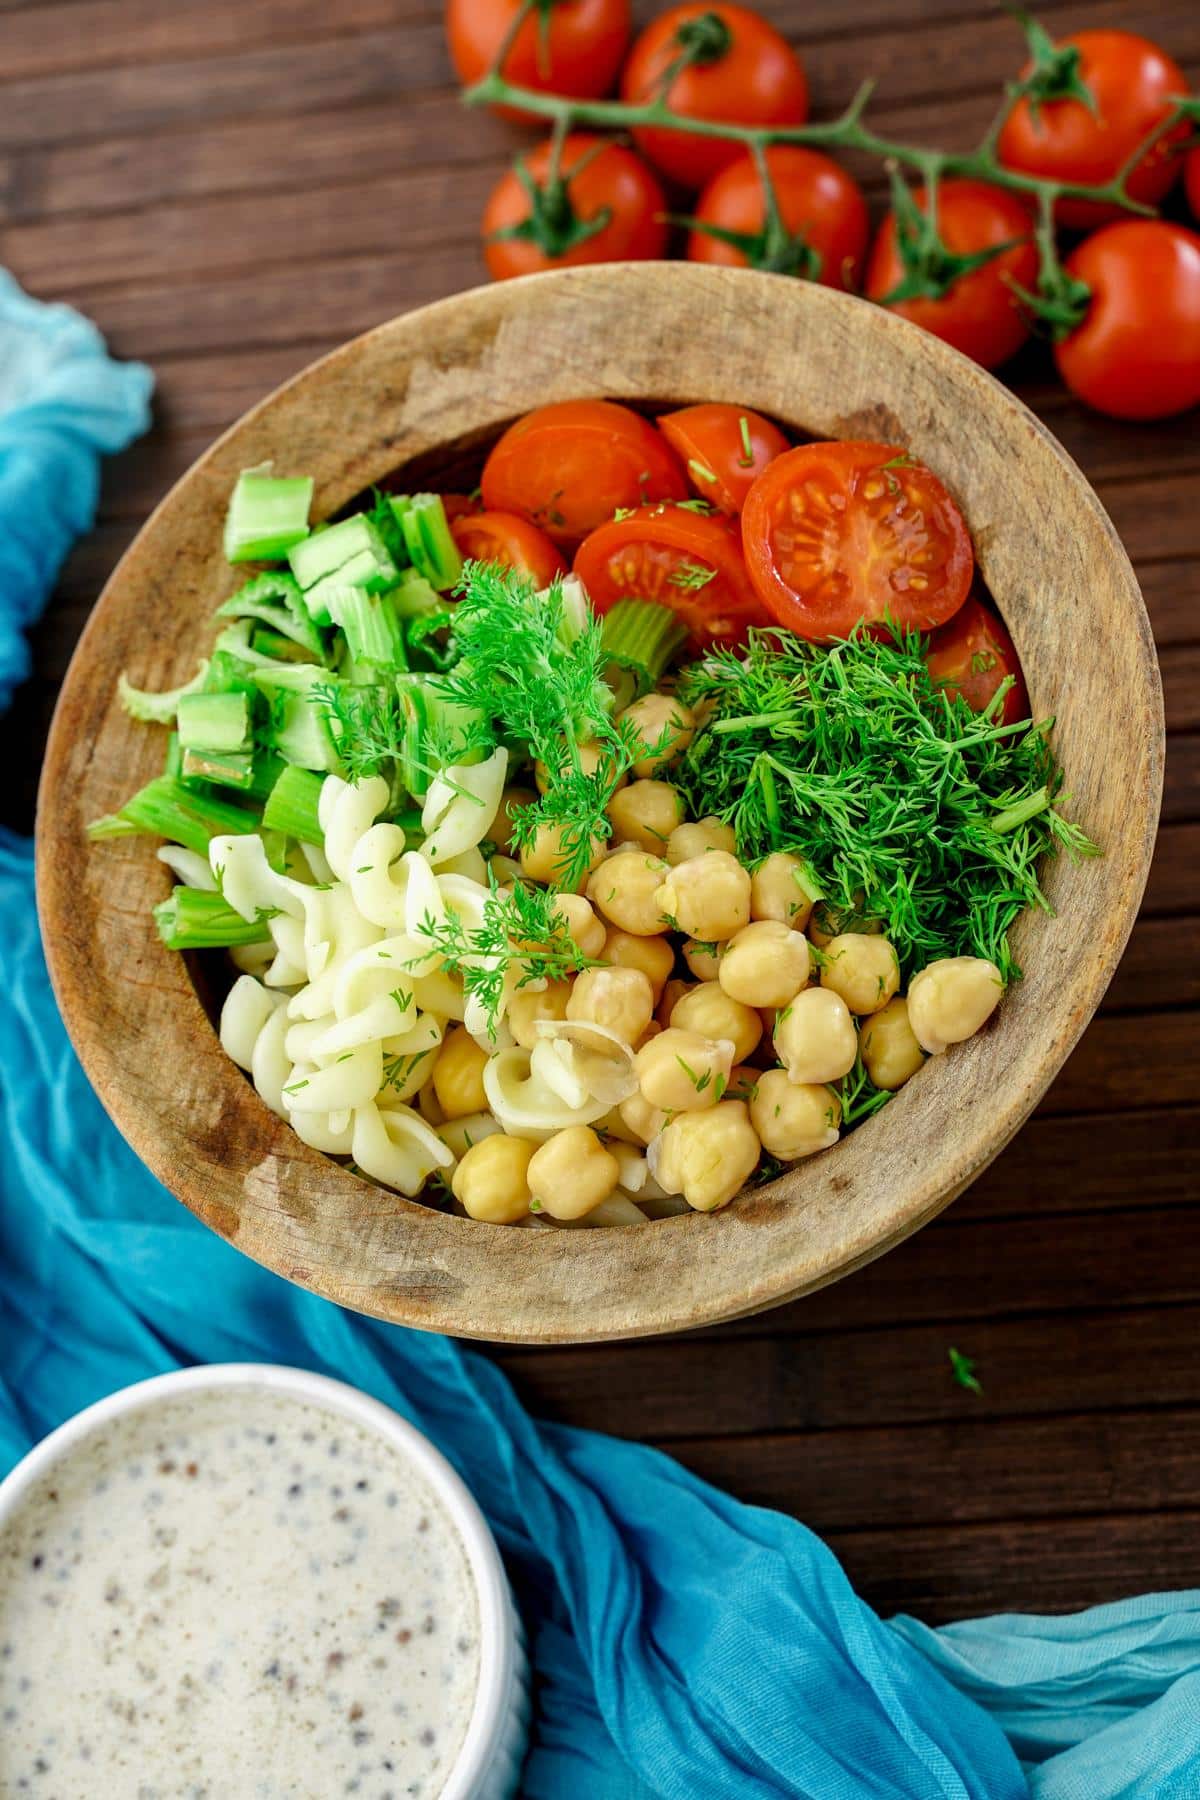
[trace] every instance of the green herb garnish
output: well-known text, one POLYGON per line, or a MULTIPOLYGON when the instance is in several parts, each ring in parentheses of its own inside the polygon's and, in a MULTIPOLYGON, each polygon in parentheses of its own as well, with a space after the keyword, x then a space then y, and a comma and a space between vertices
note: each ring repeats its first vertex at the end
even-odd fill
POLYGON ((953 1378, 958 1385, 978 1396, 982 1396, 983 1388, 975 1372, 977 1367, 977 1361, 952 1346, 947 1350, 953 1378))

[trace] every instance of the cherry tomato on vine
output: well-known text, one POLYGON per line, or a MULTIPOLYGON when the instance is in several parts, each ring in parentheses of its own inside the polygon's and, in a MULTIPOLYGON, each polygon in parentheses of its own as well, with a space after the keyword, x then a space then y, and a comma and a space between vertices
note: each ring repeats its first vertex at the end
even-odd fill
POLYGON ((769 462, 788 449, 788 441, 779 428, 756 412, 727 403, 704 403, 658 417, 658 426, 684 465, 696 493, 727 514, 739 514, 750 486, 769 462))
POLYGON ((711 180, 700 195, 693 216, 696 223, 688 238, 687 257, 693 261, 730 266, 750 265, 799 276, 849 290, 857 288, 869 233, 868 209, 860 187, 846 171, 825 154, 799 146, 778 145, 766 150, 766 161, 777 199, 781 232, 768 226, 766 200, 757 168, 749 154, 741 153, 711 180))
POLYGON ((722 516, 693 512, 683 505, 641 506, 625 517, 608 521, 589 534, 577 552, 574 565, 595 611, 601 614, 625 597, 650 600, 673 610, 690 630, 693 649, 740 643, 749 627, 771 623, 748 578, 735 522, 722 516))
POLYGON ((502 512, 482 512, 460 517, 451 526, 452 534, 463 558, 484 561, 496 561, 529 576, 539 589, 549 585, 556 576, 566 572, 566 563, 553 542, 534 524, 517 514, 502 512))
POLYGON ((932 633, 926 663, 935 682, 944 687, 950 698, 962 697, 976 712, 985 711, 1003 680, 1011 676, 1014 680, 1000 707, 997 723, 1014 724, 1029 716, 1029 700, 1019 659, 1009 631, 997 613, 975 596, 970 594, 952 620, 932 633))
MULTIPOLYGON (((500 72, 509 82, 530 89, 578 98, 599 98, 611 90, 625 53, 631 29, 630 0, 536 0, 505 58, 500 72)), ((470 86, 487 75, 522 9, 522 0, 446 0, 445 25, 451 58, 461 83, 470 86)), ((526 119, 532 116, 512 107, 495 108, 508 118, 526 119)))
MULTIPOLYGON (((1011 284, 1032 291, 1038 276, 1038 255, 1031 238, 1032 220, 1016 194, 978 181, 950 179, 939 184, 937 209, 939 236, 953 257, 970 257, 999 245, 1023 240, 973 270, 958 274, 940 296, 935 291, 953 276, 953 262, 944 268, 936 254, 927 267, 915 266, 912 275, 933 290, 892 301, 886 298, 909 274, 901 254, 895 211, 888 213, 875 240, 867 270, 865 294, 934 334, 991 370, 1018 351, 1030 334, 1030 321, 1011 284)), ((919 187, 912 197, 921 214, 927 213, 926 191, 919 187)))
MULTIPOLYGON (((679 71, 666 84, 666 100, 673 110, 690 118, 752 126, 802 123, 807 116, 808 90, 802 63, 783 37, 755 13, 728 0, 688 0, 658 16, 636 39, 622 73, 621 98, 628 104, 642 104, 656 96, 673 67, 679 71)), ((685 188, 699 188, 742 151, 736 140, 696 136, 657 127, 637 127, 633 134, 639 148, 660 171, 685 188)))
POLYGON ((579 400, 551 404, 528 413, 509 427, 488 455, 480 482, 486 510, 517 512, 542 528, 557 543, 571 547, 618 510, 660 500, 684 500, 688 492, 683 470, 656 427, 629 408, 606 400, 579 400))
MULTIPOLYGON (((1092 108, 1078 97, 1019 100, 1000 133, 997 150, 1000 163, 1011 169, 1072 183, 1099 185, 1110 182, 1144 139, 1169 112, 1171 97, 1188 93, 1188 82, 1180 66, 1149 39, 1121 30, 1098 29, 1069 34, 1055 45, 1056 53, 1075 51, 1075 76, 1094 96, 1092 108)), ((1178 143, 1191 134, 1186 120, 1157 142, 1128 178, 1128 192, 1136 199, 1153 205, 1163 198, 1179 171, 1178 143)), ((1120 208, 1069 197, 1057 202, 1057 219, 1070 229, 1088 229, 1122 216, 1120 208)), ((1022 71, 1022 80, 1031 74, 1032 64, 1022 71)))
POLYGON ((777 623, 803 637, 818 641, 847 635, 862 619, 872 624, 886 619, 926 632, 952 618, 968 595, 974 564, 972 542, 960 510, 933 471, 892 446, 858 441, 818 442, 791 450, 771 463, 751 488, 742 513, 743 547, 752 584, 777 623))
POLYGON ((499 280, 561 266, 622 260, 654 259, 664 255, 668 237, 663 190, 654 174, 633 151, 586 133, 568 135, 562 147, 559 180, 549 180, 552 140, 542 143, 520 159, 537 192, 533 197, 517 172, 509 170, 492 191, 482 218, 486 262, 493 279, 499 280))
POLYGON ((1158 220, 1132 220, 1105 227, 1082 242, 1065 262, 1066 274, 1091 288, 1090 302, 1082 322, 1055 346, 1055 360, 1064 382, 1081 399, 1101 412, 1128 419, 1157 419, 1185 411, 1200 402, 1200 235, 1184 227, 1158 220))

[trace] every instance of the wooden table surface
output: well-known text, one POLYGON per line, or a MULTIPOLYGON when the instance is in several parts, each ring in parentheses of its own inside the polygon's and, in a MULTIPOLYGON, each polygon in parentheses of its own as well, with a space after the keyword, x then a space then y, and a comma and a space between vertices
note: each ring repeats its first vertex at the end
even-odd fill
MULTIPOLYGON (((1109 999, 1037 1115, 990 1172, 935 1225, 858 1275, 806 1301, 737 1325, 675 1341, 501 1354, 528 1404, 556 1417, 655 1442, 744 1498, 790 1511, 827 1536, 870 1601, 937 1620, 1000 1609, 1063 1610, 1141 1590, 1195 1584, 1200 1553, 1200 1033, 1200 615, 1200 415, 1138 429, 1089 416, 1055 386, 1045 352, 1025 354, 1011 377, 1092 478, 1136 562, 1160 648, 1170 739, 1162 837, 1143 912, 1109 999), (967 1393, 950 1376, 950 1345, 976 1358, 984 1394, 967 1393)), ((97 320, 118 355, 150 361, 159 382, 154 432, 107 468, 99 524, 66 565, 50 612, 35 634, 36 673, 0 729, 6 821, 28 830, 42 742, 60 678, 97 591, 150 508, 208 442, 252 402, 320 353, 388 316, 482 280, 477 214, 515 139, 509 127, 459 110, 432 0, 0 0, 0 258, 34 294, 72 302, 97 320)), ((865 74, 879 76, 879 128, 950 145, 979 135, 1019 57, 1015 26, 999 6, 963 0, 847 0, 835 9, 769 0, 764 8, 804 52, 818 117, 837 110, 865 74)), ((1106 22, 1154 35, 1200 83, 1200 10, 1193 0, 1056 2, 1040 8, 1055 32, 1106 22)), ((858 167, 879 204, 880 171, 858 167)))

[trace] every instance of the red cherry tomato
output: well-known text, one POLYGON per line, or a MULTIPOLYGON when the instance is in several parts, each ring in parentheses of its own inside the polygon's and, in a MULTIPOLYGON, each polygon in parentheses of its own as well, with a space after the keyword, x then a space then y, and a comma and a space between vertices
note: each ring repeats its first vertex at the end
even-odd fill
MULTIPOLYGON (((1097 29, 1078 32, 1060 39, 1057 47, 1078 51, 1078 74, 1095 99, 1094 111, 1078 98, 1052 99, 1034 107, 1027 98, 1018 101, 1001 131, 997 151, 1000 162, 1008 168, 1072 183, 1100 185, 1110 181, 1149 133, 1169 113, 1171 97, 1188 93, 1188 82, 1178 63, 1146 38, 1120 30, 1097 29)), ((1129 178, 1128 191, 1138 200, 1155 205, 1171 187, 1179 168, 1178 144, 1191 133, 1186 121, 1154 145, 1129 178)), ((1078 199, 1063 199, 1056 208, 1059 221, 1070 229, 1088 229, 1121 216, 1121 209, 1078 199)))
POLYGON ((688 492, 683 472, 661 434, 649 422, 627 407, 605 400, 580 400, 552 404, 532 411, 507 429, 487 458, 482 475, 482 493, 486 510, 516 512, 540 525, 556 543, 571 547, 618 510, 658 500, 683 500, 688 492))
POLYGON ((1135 220, 1105 227, 1082 242, 1065 262, 1067 273, 1090 286, 1091 300, 1084 321, 1054 349, 1061 378, 1078 397, 1101 412, 1128 419, 1156 419, 1183 412, 1200 402, 1200 234, 1160 220, 1135 220))
MULTIPOLYGON (((869 233, 868 207, 857 183, 843 168, 822 153, 799 146, 773 146, 765 154, 777 198, 781 220, 789 237, 803 242, 820 260, 813 278, 826 285, 852 290, 857 287, 869 233)), ((700 196, 693 216, 703 224, 743 236, 758 237, 764 230, 766 207, 761 181, 752 157, 742 152, 710 181, 700 196)), ((686 254, 692 261, 742 267, 750 260, 740 246, 697 229, 690 232, 686 254)), ((780 272, 809 274, 803 266, 787 267, 780 272)), ((779 263, 766 260, 756 266, 780 268, 779 263)))
POLYGON ((891 621, 925 631, 945 622, 961 607, 970 586, 974 558, 969 532, 957 505, 931 470, 890 445, 850 441, 814 443, 791 450, 771 463, 751 488, 742 513, 743 544, 751 581, 776 622, 805 638, 819 640, 845 636, 860 622, 891 621))
POLYGON ((459 518, 450 528, 463 559, 499 562, 529 576, 539 589, 548 586, 555 576, 566 572, 566 563, 554 544, 538 527, 516 513, 484 512, 459 518))
MULTIPOLYGON (((889 212, 875 241, 867 269, 866 295, 931 332, 990 370, 1013 355, 1029 337, 1030 323, 1010 284, 1032 291, 1037 281, 1038 254, 1031 240, 1032 220, 1018 198, 1010 192, 971 180, 946 180, 938 189, 938 224, 943 241, 951 252, 965 256, 1018 239, 1025 240, 974 270, 959 277, 943 296, 886 301, 885 297, 902 281, 905 271, 898 249, 895 213, 889 212)), ((927 212, 926 191, 920 187, 913 195, 920 212, 927 212)))
MULTIPOLYGON (((668 234, 663 190, 653 173, 632 150, 581 132, 566 138, 560 164, 570 214, 583 225, 607 212, 609 218, 600 229, 561 250, 527 237, 494 236, 529 221, 533 209, 529 195, 514 169, 505 173, 491 194, 482 218, 486 262, 493 279, 499 280, 567 265, 658 258, 665 253, 668 234)), ((546 182, 552 143, 548 140, 523 157, 524 165, 540 188, 546 182)), ((546 222, 552 241, 555 234, 555 195, 551 191, 546 222)))
POLYGON ((456 521, 467 516, 478 513, 482 510, 478 499, 470 495, 459 493, 446 493, 441 495, 444 513, 452 527, 456 521))
POLYGON ((1188 201, 1193 215, 1200 222, 1200 147, 1192 150, 1187 158, 1185 168, 1185 184, 1188 201))
POLYGON ((1011 676, 1014 680, 1002 703, 997 722, 1011 725, 1029 716, 1029 701, 1020 662, 1010 634, 999 615, 971 594, 951 620, 932 634, 926 661, 932 678, 953 698, 963 698, 975 712, 985 711, 1003 680, 1011 676))
MULTIPOLYGON (((625 53, 631 27, 629 0, 554 0, 531 9, 505 58, 501 72, 511 83, 530 89, 580 98, 597 98, 610 92, 625 53)), ((445 23, 451 58, 461 83, 472 86, 489 71, 521 9, 521 0, 446 0, 445 23)), ((495 110, 512 119, 532 117, 516 108, 500 107, 495 110)))
POLYGON ((765 466, 788 448, 788 441, 776 425, 751 410, 724 403, 703 403, 658 417, 658 426, 684 465, 697 494, 730 515, 739 513, 752 483, 765 466))
POLYGON ((596 612, 602 614, 622 598, 645 599, 671 608, 690 629, 694 649, 740 643, 748 627, 771 623, 747 576, 735 522, 720 516, 694 513, 678 505, 639 507, 631 515, 602 524, 586 538, 575 556, 574 572, 580 577, 596 612))
MULTIPOLYGON (((668 83, 666 97, 671 109, 690 118, 750 125, 799 124, 807 117, 808 93, 803 66, 783 37, 754 12, 725 0, 688 0, 658 16, 636 39, 622 73, 621 98, 629 104, 643 104, 659 92, 666 74, 692 46, 697 54, 668 83)), ((698 189, 743 151, 737 142, 644 126, 633 131, 638 147, 663 173, 685 188, 698 189)))

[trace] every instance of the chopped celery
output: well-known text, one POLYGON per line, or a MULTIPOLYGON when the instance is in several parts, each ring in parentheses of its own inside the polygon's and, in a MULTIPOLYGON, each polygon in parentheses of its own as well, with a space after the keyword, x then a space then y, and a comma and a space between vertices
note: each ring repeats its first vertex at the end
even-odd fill
POLYGON ((206 856, 212 836, 253 832, 259 828, 258 813, 206 793, 200 793, 165 775, 150 781, 115 814, 96 820, 88 828, 88 836, 94 839, 140 834, 161 836, 206 856))
POLYGON ((296 580, 305 593, 330 576, 343 573, 353 561, 364 573, 344 576, 346 584, 369 586, 376 591, 394 585, 399 574, 382 537, 367 515, 357 514, 329 526, 295 547, 288 559, 296 580), (369 566, 359 560, 368 556, 371 560, 369 566))
POLYGON ((637 694, 644 694, 655 687, 676 654, 687 640, 687 629, 671 609, 650 601, 620 600, 604 615, 601 637, 602 646, 610 662, 632 679, 637 694))
POLYGON ((405 647, 411 666, 419 669, 426 668, 433 672, 445 673, 458 661, 458 651, 452 633, 454 613, 452 608, 443 606, 436 611, 407 620, 404 625, 405 647), (448 634, 443 644, 435 641, 442 631, 448 634))
POLYGON ((226 516, 224 540, 225 555, 230 563, 278 560, 309 535, 308 517, 314 485, 311 478, 275 478, 270 472, 270 464, 240 473, 226 516))
POLYGON ((312 654, 302 646, 291 639, 281 636, 272 629, 262 625, 256 625, 252 631, 249 646, 250 653, 263 659, 263 663, 270 662, 284 662, 311 663, 315 660, 312 654))
POLYGON ((399 521, 413 566, 437 590, 446 591, 454 587, 462 571, 462 559, 449 526, 441 497, 435 494, 424 493, 410 496, 392 496, 390 502, 393 512, 399 521))
POLYGON ((173 724, 180 699, 186 695, 199 691, 204 685, 209 665, 206 659, 201 661, 192 679, 173 690, 158 692, 137 689, 130 684, 124 672, 118 676, 118 693, 121 705, 128 715, 140 721, 165 724, 173 724))
POLYGON ((285 765, 281 770, 264 807, 263 818, 264 827, 315 845, 322 845, 325 839, 318 818, 319 800, 324 778, 319 774, 297 766, 285 765))
POLYGON ((168 777, 177 777, 181 774, 183 756, 182 749, 177 731, 172 731, 169 737, 163 772, 168 777))
POLYGON ((414 673, 396 676, 396 686, 400 701, 403 726, 399 773, 404 789, 416 800, 425 797, 435 772, 456 758, 484 717, 482 709, 470 707, 442 695, 426 676, 414 673))
POLYGON ((244 621, 237 625, 229 627, 218 637, 210 663, 203 692, 216 694, 241 692, 250 697, 255 693, 254 677, 263 659, 259 658, 249 648, 250 621, 244 621))
POLYGON ((427 579, 414 568, 403 570, 399 582, 389 593, 398 617, 405 621, 438 610, 442 605, 440 596, 427 579))
POLYGON ((250 743, 250 710, 246 693, 237 692, 193 694, 182 697, 178 709, 178 733, 183 750, 202 750, 220 753, 248 751, 250 743))
POLYGON ((292 575, 284 571, 266 571, 248 581, 216 610, 219 618, 256 619, 268 625, 277 633, 299 645, 319 659, 323 658, 323 646, 316 627, 303 600, 299 585, 292 575))
POLYGON ((402 629, 388 595, 372 595, 359 587, 336 587, 329 592, 327 603, 333 622, 343 631, 350 656, 356 662, 391 671, 407 668, 402 629))
POLYGON ((328 708, 311 692, 314 688, 326 686, 335 679, 328 671, 312 665, 282 665, 277 668, 258 670, 257 681, 270 702, 270 720, 262 736, 284 761, 308 769, 336 773, 340 765, 328 718, 328 708))
POLYGON ((187 783, 199 781, 247 792, 252 788, 254 777, 254 759, 250 751, 222 752, 187 748, 183 751, 181 777, 187 783))
POLYGON ((154 907, 153 913, 161 939, 168 948, 176 950, 228 947, 266 941, 269 935, 264 920, 247 921, 230 906, 219 893, 177 886, 170 897, 154 907))

